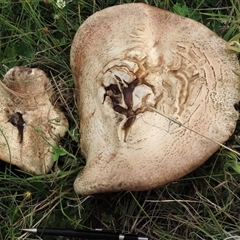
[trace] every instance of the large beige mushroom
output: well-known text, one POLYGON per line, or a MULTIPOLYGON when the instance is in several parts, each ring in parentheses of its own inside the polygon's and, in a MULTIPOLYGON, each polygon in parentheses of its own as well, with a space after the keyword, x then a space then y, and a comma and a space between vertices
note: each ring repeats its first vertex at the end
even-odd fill
POLYGON ((15 67, 8 71, 0 83, 0 159, 15 165, 26 171, 37 174, 47 173, 54 164, 52 147, 56 145, 60 139, 65 133, 68 127, 68 123, 64 115, 56 105, 52 87, 49 80, 43 71, 35 68, 34 69, 23 67, 15 67))
POLYGON ((75 181, 74 185, 75 191, 79 194, 91 194, 99 192, 125 190, 147 190, 168 183, 185 175, 198 167, 218 149, 219 145, 207 139, 208 138, 224 143, 231 135, 235 129, 238 113, 233 106, 240 101, 240 79, 234 72, 240 72, 238 60, 234 53, 230 52, 226 49, 226 42, 200 23, 144 4, 126 4, 108 8, 94 14, 85 21, 76 33, 71 50, 71 64, 78 97, 78 108, 80 116, 81 151, 86 158, 86 165, 75 181), (159 113, 153 111, 149 107, 156 109, 159 113), (199 136, 197 132, 207 137, 199 136))

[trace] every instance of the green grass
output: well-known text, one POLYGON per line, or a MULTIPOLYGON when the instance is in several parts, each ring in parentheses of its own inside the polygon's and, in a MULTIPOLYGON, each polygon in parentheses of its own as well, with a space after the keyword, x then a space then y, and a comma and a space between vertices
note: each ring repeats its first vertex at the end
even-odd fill
MULTIPOLYGON (((82 170, 84 163, 78 145, 78 117, 75 105, 73 82, 69 65, 69 55, 71 42, 75 33, 79 26, 88 16, 101 9, 121 3, 134 1, 109 1, 68 0, 64 8, 59 8, 54 0, 34 1, 21 0, 9 1, 1 1, 0 8, 0 51, 1 75, 5 74, 7 70, 14 66, 22 66, 37 67, 43 69, 49 76, 53 76, 53 83, 58 91, 58 102, 68 118, 70 124, 69 133, 61 143, 62 149, 55 148, 55 156, 56 164, 51 173, 40 176, 32 176, 9 164, 0 161, 0 239, 4 240, 13 239, 41 239, 36 236, 21 233, 18 228, 42 226, 89 229, 98 227, 129 232, 137 232, 153 240, 158 239, 240 239, 240 168, 237 157, 228 151, 221 150, 212 156, 206 163, 184 178, 160 188, 144 192, 127 192, 100 194, 87 197, 77 196, 73 190, 73 182, 78 172, 82 170)), ((196 20, 201 22, 227 41, 240 33, 240 5, 238 0, 198 0, 194 1, 186 0, 172 1, 168 0, 136 1, 144 2, 196 20)), ((228 141, 227 146, 239 149, 239 137, 240 125, 238 125, 233 137, 228 141)), ((43 239, 65 239, 60 237, 52 238, 47 237, 43 239)))

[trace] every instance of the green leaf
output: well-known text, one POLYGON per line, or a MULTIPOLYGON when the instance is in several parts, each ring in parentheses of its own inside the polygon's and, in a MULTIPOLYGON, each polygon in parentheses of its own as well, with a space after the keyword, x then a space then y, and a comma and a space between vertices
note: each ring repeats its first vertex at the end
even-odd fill
POLYGON ((54 153, 53 157, 53 161, 57 161, 58 160, 60 156, 65 156, 67 153, 67 151, 60 147, 54 146, 53 145, 52 150, 54 153))
POLYGON ((176 3, 173 7, 174 12, 179 15, 184 16, 188 16, 189 14, 189 10, 187 6, 186 5, 186 4, 183 5, 179 3, 176 3))
POLYGON ((17 43, 15 47, 16 51, 16 54, 22 56, 26 57, 30 57, 34 56, 34 53, 32 47, 28 44, 22 41, 21 41, 17 43))
POLYGON ((236 155, 232 153, 228 153, 228 159, 225 164, 224 166, 227 168, 231 168, 236 172, 240 174, 240 165, 238 161, 238 159, 236 155))

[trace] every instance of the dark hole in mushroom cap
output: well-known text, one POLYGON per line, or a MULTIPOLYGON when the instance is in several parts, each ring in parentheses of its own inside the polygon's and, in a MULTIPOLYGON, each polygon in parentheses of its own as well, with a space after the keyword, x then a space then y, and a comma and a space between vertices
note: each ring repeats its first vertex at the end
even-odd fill
POLYGON ((17 127, 17 128, 19 132, 20 143, 22 143, 23 139, 23 133, 24 125, 25 121, 24 121, 21 113, 19 112, 15 112, 17 113, 12 114, 9 119, 8 122, 10 122, 13 126, 17 127))
POLYGON ((234 105, 235 110, 239 111, 240 109, 240 102, 236 103, 234 105))
POLYGON ((123 85, 120 78, 116 76, 116 79, 120 82, 119 86, 116 84, 112 84, 109 86, 104 88, 106 92, 104 96, 104 101, 107 95, 112 101, 114 111, 121 114, 125 115, 127 118, 127 120, 123 126, 124 131, 125 130, 131 127, 135 119, 136 118, 135 113, 132 109, 133 105, 133 97, 132 95, 135 88, 138 84, 138 80, 136 79, 131 83, 127 84, 124 80, 125 85, 126 86, 123 85), (124 101, 127 107, 128 108, 125 108, 119 105, 121 102, 122 97, 123 99, 124 97, 124 101), (118 89, 120 85, 121 89, 118 89), (121 96, 118 95, 122 94, 121 95, 121 96))

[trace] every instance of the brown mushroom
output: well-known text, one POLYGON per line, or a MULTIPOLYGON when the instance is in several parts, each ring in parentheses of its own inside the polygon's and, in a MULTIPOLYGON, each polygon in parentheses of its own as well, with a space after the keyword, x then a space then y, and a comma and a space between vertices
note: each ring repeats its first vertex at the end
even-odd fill
POLYGON ((80 116, 81 151, 86 158, 86 165, 75 181, 74 185, 75 191, 79 194, 91 194, 99 192, 125 190, 145 190, 157 187, 177 179, 194 170, 210 157, 220 147, 216 143, 195 133, 197 132, 211 139, 224 143, 234 131, 238 117, 238 113, 233 106, 240 101, 240 79, 234 72, 240 72, 239 64, 236 55, 226 49, 226 42, 200 23, 145 4, 126 4, 108 8, 98 12, 89 17, 81 26, 75 36, 71 50, 71 65, 78 98, 78 108, 80 116), (153 111, 148 107, 154 108, 165 116, 153 111))
POLYGON ((43 71, 35 68, 18 67, 14 67, 7 72, 0 84, 0 159, 15 165, 26 171, 37 174, 47 173, 53 165, 53 154, 52 147, 56 145, 60 139, 65 133, 68 127, 68 123, 64 115, 60 110, 54 101, 53 90, 49 80, 43 71))

